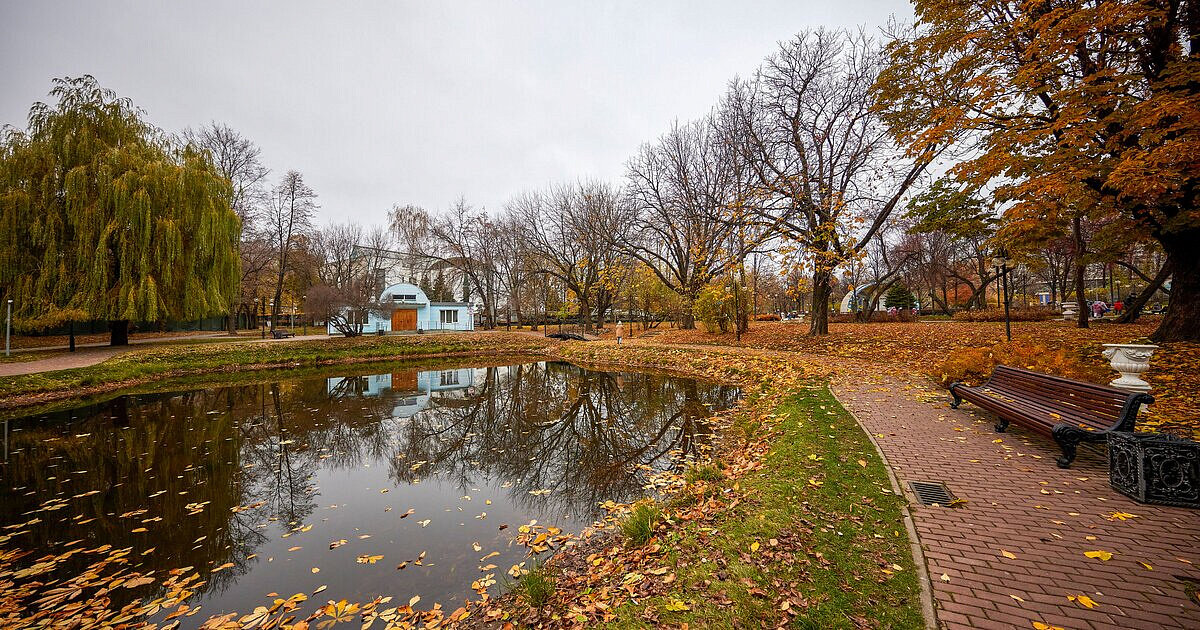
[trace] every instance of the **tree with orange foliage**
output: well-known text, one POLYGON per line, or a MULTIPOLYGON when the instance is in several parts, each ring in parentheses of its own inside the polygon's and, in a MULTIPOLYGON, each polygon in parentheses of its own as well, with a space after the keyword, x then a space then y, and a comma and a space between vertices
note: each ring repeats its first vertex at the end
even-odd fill
MULTIPOLYGON (((1200 185, 1200 4, 1193 0, 1087 1, 914 0, 917 25, 891 43, 891 66, 881 75, 880 84, 894 134, 915 149, 954 141, 976 152, 952 171, 961 180, 980 186, 991 184, 1007 207, 1001 238, 1017 238, 1051 223, 1070 227, 1079 245, 1080 225, 1088 218, 1099 219, 1118 214, 1162 245, 1172 277, 1171 298, 1166 317, 1153 337, 1158 340, 1200 340, 1200 185)), ((1082 261, 1076 264, 1077 294, 1083 280, 1082 261)))

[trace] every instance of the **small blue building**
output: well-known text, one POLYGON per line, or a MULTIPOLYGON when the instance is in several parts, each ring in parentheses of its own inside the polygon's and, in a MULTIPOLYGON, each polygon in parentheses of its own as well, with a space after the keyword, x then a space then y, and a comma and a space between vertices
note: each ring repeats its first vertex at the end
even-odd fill
MULTIPOLYGON (((362 334, 374 334, 381 332, 468 331, 474 330, 474 316, 472 304, 464 302, 431 302, 425 293, 418 286, 408 283, 398 283, 385 288, 379 298, 379 308, 370 312, 362 330, 362 334)), ((339 332, 331 325, 327 325, 327 334, 334 335, 339 332)))

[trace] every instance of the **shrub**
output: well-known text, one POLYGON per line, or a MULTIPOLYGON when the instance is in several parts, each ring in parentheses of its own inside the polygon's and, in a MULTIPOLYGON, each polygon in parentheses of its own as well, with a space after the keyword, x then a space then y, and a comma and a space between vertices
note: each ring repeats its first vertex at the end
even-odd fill
POLYGON ((777 314, 759 314, 754 317, 754 321, 781 321, 781 317, 777 314))
MULTIPOLYGON (((989 308, 989 309, 957 311, 951 318, 956 321, 975 322, 1001 322, 1005 321, 1004 309, 989 308)), ((1010 310, 1009 321, 1043 321, 1053 318, 1055 313, 1048 309, 1042 308, 1014 308, 1010 310)))
POLYGON ((549 574, 544 565, 539 564, 521 576, 517 581, 513 590, 520 596, 533 608, 540 608, 546 605, 554 594, 555 588, 554 580, 549 574))
MULTIPOLYGON (((872 313, 868 320, 870 323, 891 322, 912 322, 917 321, 917 316, 910 310, 904 309, 891 314, 884 310, 878 310, 872 313)), ((846 313, 830 316, 830 323, 855 323, 860 321, 857 313, 846 313)))
POLYGON ((884 306, 888 308, 894 307, 898 309, 913 309, 916 305, 916 299, 913 293, 906 287, 900 284, 894 284, 887 292, 884 297, 884 306))
POLYGON ((1103 382, 1108 372, 1099 362, 1087 362, 1078 349, 1057 348, 1052 349, 1043 344, 1034 342, 1030 339, 1017 339, 1011 342, 1002 342, 989 347, 970 347, 957 349, 949 353, 946 358, 931 375, 946 387, 957 380, 976 386, 987 380, 996 365, 1007 365, 1084 381, 1103 382))
POLYGON ((636 506, 625 518, 621 523, 620 527, 628 543, 634 546, 639 546, 644 544, 652 537, 654 528, 662 518, 660 510, 651 504, 643 503, 636 506))
POLYGON ((713 483, 721 480, 724 476, 721 470, 715 464, 709 463, 703 464, 694 464, 688 467, 684 475, 685 482, 690 484, 702 481, 713 483))

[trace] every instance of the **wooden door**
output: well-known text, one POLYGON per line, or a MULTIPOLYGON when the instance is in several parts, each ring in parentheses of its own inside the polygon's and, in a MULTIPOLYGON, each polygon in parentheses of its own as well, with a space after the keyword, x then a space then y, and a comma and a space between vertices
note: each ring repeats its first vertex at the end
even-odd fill
POLYGON ((415 331, 417 328, 417 311, 414 309, 397 309, 392 312, 391 321, 391 327, 393 331, 415 331))

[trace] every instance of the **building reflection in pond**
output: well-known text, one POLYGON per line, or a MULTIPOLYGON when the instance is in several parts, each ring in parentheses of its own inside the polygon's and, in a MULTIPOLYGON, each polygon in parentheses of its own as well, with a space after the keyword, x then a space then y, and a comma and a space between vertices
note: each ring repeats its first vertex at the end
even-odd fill
MULTIPOLYGON (((327 583, 334 598, 363 599, 378 594, 421 595, 424 601, 460 601, 480 566, 473 542, 501 553, 490 561, 503 569, 524 559, 497 525, 538 519, 568 528, 581 528, 599 515, 598 503, 639 497, 650 470, 672 466, 710 444, 711 431, 702 418, 736 400, 734 388, 656 374, 593 371, 565 363, 543 363, 427 370, 397 368, 381 373, 310 378, 159 394, 129 395, 71 410, 12 420, 7 432, 7 456, 0 471, 0 532, 17 532, 5 545, 34 551, 28 561, 81 544, 129 549, 139 569, 161 571, 187 565, 206 571, 229 564, 210 576, 195 599, 211 614, 261 605, 267 592, 308 592, 327 583), (396 571, 396 562, 414 557, 426 550, 428 565, 396 571), (389 562, 356 564, 356 554, 383 554, 389 562), (347 552, 328 548, 338 539, 348 539, 347 552)), ((114 605, 155 594, 152 586, 114 591, 114 605)), ((75 555, 55 569, 64 576, 82 570, 87 560, 75 555)))

